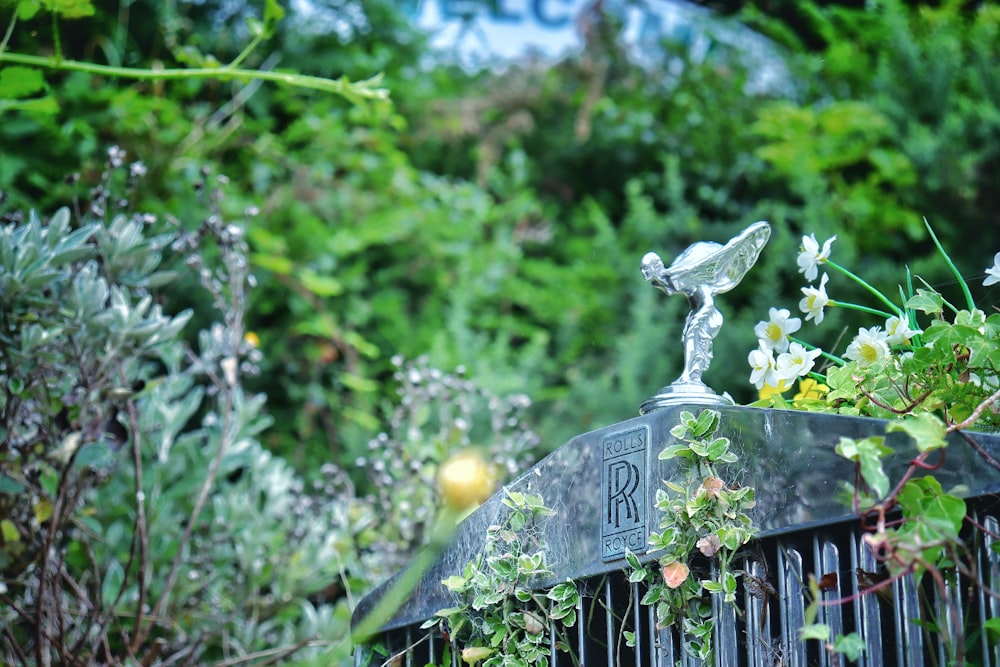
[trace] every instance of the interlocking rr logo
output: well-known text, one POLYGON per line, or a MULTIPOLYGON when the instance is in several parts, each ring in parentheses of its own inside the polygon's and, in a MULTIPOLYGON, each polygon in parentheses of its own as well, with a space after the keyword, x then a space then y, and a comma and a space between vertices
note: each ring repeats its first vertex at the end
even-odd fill
POLYGON ((636 553, 646 552, 648 537, 646 522, 646 470, 647 444, 649 440, 648 427, 642 426, 635 429, 611 434, 602 439, 602 509, 601 558, 606 561, 614 560, 624 557, 626 549, 636 553))

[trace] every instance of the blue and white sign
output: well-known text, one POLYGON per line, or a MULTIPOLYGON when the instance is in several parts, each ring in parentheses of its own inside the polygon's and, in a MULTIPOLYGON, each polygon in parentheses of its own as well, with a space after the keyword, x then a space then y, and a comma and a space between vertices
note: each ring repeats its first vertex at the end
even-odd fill
POLYGON ((431 35, 431 47, 470 68, 496 65, 528 58, 555 60, 583 49, 585 30, 601 11, 614 15, 623 27, 621 39, 638 63, 651 65, 665 57, 660 43, 665 39, 687 45, 691 57, 697 62, 705 58, 713 41, 736 47, 748 57, 762 79, 772 78, 782 66, 770 42, 752 31, 720 21, 707 9, 684 0, 409 0, 410 10, 416 25, 431 35))

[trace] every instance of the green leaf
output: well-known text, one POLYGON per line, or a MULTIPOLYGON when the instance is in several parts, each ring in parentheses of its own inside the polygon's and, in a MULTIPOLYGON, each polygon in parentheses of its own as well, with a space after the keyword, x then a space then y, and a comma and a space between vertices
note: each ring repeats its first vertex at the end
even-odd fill
POLYGON ((947 430, 943 421, 931 412, 906 415, 902 420, 890 422, 886 428, 886 432, 904 432, 914 439, 919 452, 926 452, 945 447, 947 430))
POLYGON ((724 592, 728 595, 734 594, 737 589, 737 580, 735 576, 732 572, 726 572, 722 579, 722 587, 724 592))
POLYGON ((17 16, 19 20, 28 21, 34 18, 36 14, 40 11, 42 7, 39 0, 21 0, 17 6, 17 16))
POLYGON ((105 576, 101 586, 102 596, 102 601, 110 608, 111 603, 116 599, 123 586, 125 577, 124 569, 120 562, 116 561, 112 561, 105 576))
POLYGON ((36 502, 32 507, 35 520, 40 524, 43 523, 52 517, 53 511, 53 506, 51 500, 44 498, 36 502))
POLYGON ((1000 642, 1000 618, 993 618, 986 621, 983 625, 992 641, 1000 642))
POLYGON ((836 452, 843 457, 860 464, 861 476, 874 493, 877 498, 883 498, 889 491, 890 481, 882 466, 882 457, 893 452, 892 450, 884 445, 884 438, 880 436, 874 436, 861 440, 856 440, 842 437, 836 448, 836 452))
POLYGON ((299 275, 299 279, 304 287, 313 293, 318 296, 325 297, 338 296, 344 292, 344 288, 342 283, 334 277, 320 275, 310 270, 303 270, 299 275))
POLYGON ((693 453, 691 448, 685 445, 678 444, 665 447, 658 455, 658 460, 669 460, 678 457, 691 458, 693 453))
POLYGON ((253 17, 248 17, 244 20, 249 33, 252 37, 257 38, 264 37, 264 24, 259 20, 253 17))
POLYGON ((96 13, 92 0, 41 0, 47 9, 68 19, 82 18, 92 16, 96 13))
POLYGON ((728 438, 721 437, 713 440, 708 446, 706 456, 710 461, 717 461, 725 456, 730 445, 730 442, 728 438))
POLYGON ((78 450, 73 463, 76 469, 95 468, 103 468, 110 465, 113 461, 112 452, 108 445, 103 442, 91 442, 85 444, 78 450))
POLYGON ((45 89, 46 85, 44 77, 40 70, 18 66, 7 66, 0 70, 0 98, 21 98, 28 97, 45 89))
POLYGON ((812 639, 826 642, 829 639, 831 630, 829 626, 825 624, 813 624, 811 625, 803 626, 800 630, 800 638, 803 640, 808 640, 812 639))
POLYGON ((847 635, 840 635, 835 638, 834 645, 835 652, 843 654, 851 661, 857 661, 865 650, 865 642, 858 633, 854 632, 847 635))
POLYGON ((255 266, 280 275, 290 275, 294 273, 296 269, 294 262, 289 258, 278 255, 260 253, 256 253, 251 256, 251 264, 255 266))
POLYGON ((935 315, 943 313, 944 298, 938 292, 918 288, 915 295, 906 301, 904 308, 923 312, 929 315, 935 315))
POLYGON ((18 482, 12 478, 4 474, 0 474, 0 493, 4 493, 10 495, 16 495, 20 493, 25 489, 24 485, 18 482))
POLYGON ((690 443, 690 449, 694 454, 700 458, 707 458, 708 454, 708 445, 701 441, 694 441, 690 443))
POLYGON ((578 597, 578 592, 576 586, 573 582, 563 582, 553 587, 547 594, 548 598, 556 602, 563 602, 578 597))
POLYGON ((285 14, 283 7, 279 4, 277 0, 266 0, 264 11, 264 36, 269 39, 274 33, 279 22, 284 18, 285 14))
POLYGON ((54 98, 50 96, 45 97, 11 101, 0 99, 0 112, 8 110, 18 110, 33 113, 54 114, 59 111, 58 104, 54 98))
POLYGON ((703 410, 699 415, 695 424, 692 430, 692 435, 697 438, 701 438, 717 429, 720 417, 720 415, 717 411, 709 410, 703 410))
POLYGON ((724 588, 722 583, 712 580, 702 580, 700 583, 705 590, 711 593, 718 593, 723 592, 724 588))
POLYGON ((5 543, 12 543, 20 541, 20 535, 16 525, 9 519, 4 519, 0 520, 0 535, 5 543))

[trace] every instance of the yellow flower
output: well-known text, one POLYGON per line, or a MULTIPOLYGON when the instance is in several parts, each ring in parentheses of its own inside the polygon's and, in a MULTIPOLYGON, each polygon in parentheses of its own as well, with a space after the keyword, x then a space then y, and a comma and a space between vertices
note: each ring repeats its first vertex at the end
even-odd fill
POLYGON ((251 348, 259 348, 260 344, 260 338, 255 332, 251 331, 247 331, 244 335, 244 342, 248 344, 251 348))
POLYGON ((829 390, 829 387, 811 378, 804 378, 799 383, 799 390, 792 400, 815 399, 822 399, 829 390))
POLYGON ((759 398, 762 400, 769 400, 777 395, 779 396, 790 388, 784 379, 779 380, 777 387, 766 383, 759 391, 759 398))

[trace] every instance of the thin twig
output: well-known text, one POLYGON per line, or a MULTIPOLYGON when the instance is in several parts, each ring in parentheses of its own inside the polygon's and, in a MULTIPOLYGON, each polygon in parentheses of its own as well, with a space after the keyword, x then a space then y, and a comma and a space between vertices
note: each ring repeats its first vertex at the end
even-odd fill
POLYGON ((1000 471, 1000 462, 995 459, 973 438, 964 431, 958 431, 959 435, 981 456, 985 462, 996 470, 1000 471))
MULTIPOLYGON (((133 548, 138 541, 139 551, 139 570, 137 574, 138 598, 136 604, 133 639, 128 648, 130 654, 134 655, 138 648, 145 639, 148 633, 144 631, 143 620, 143 610, 147 593, 146 578, 148 563, 148 550, 149 546, 143 485, 140 426, 135 401, 130 399, 127 403, 129 426, 131 431, 133 466, 134 466, 136 515, 134 525, 133 548)), ((129 562, 131 565, 131 553, 129 562)))
POLYGON ((22 665, 29 665, 29 661, 26 655, 22 652, 16 637, 14 635, 9 625, 4 625, 3 628, 4 633, 7 637, 9 647, 17 656, 22 665))
POLYGON ((966 419, 961 422, 952 425, 947 428, 947 433, 951 433, 956 431, 960 431, 970 427, 979 419, 984 411, 1000 399, 1000 388, 996 392, 980 403, 966 419))
POLYGON ((183 534, 180 540, 160 597, 154 609, 154 615, 163 616, 172 589, 176 582, 181 562, 184 557, 184 551, 191 538, 198 518, 206 503, 224 457, 228 449, 230 424, 232 418, 233 406, 232 390, 220 384, 220 389, 226 393, 223 420, 220 430, 220 438, 217 451, 209 467, 208 473, 202 485, 183 534))

